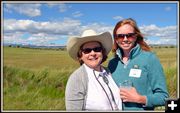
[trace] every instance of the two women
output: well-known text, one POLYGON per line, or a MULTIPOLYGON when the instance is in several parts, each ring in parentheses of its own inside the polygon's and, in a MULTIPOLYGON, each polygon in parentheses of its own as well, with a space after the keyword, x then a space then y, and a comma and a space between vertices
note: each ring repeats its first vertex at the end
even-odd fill
POLYGON ((125 19, 117 23, 114 29, 113 33, 114 39, 114 43, 113 48, 114 58, 109 61, 108 67, 110 72, 105 68, 101 64, 106 60, 107 56, 111 49, 112 43, 112 39, 110 33, 107 32, 100 35, 98 35, 91 30, 88 30, 83 33, 82 37, 76 37, 70 38, 68 42, 67 47, 68 52, 73 59, 79 61, 82 66, 74 72, 70 77, 67 84, 66 91, 66 110, 121 110, 153 110, 157 106, 165 105, 165 99, 169 97, 167 90, 165 78, 162 66, 159 60, 154 53, 151 52, 149 47, 146 43, 142 34, 137 26, 136 22, 130 18, 129 19, 125 19), (130 81, 132 84, 132 88, 120 88, 120 93, 117 85, 121 84, 126 81, 130 81), (123 107, 121 107, 121 98, 123 102, 123 107))

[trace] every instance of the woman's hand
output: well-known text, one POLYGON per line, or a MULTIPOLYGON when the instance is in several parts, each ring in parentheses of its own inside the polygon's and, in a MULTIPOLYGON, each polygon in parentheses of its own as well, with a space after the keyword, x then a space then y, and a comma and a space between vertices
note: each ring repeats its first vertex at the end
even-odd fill
POLYGON ((120 88, 120 94, 121 98, 123 101, 124 102, 132 102, 137 103, 146 104, 146 96, 143 96, 138 93, 134 87, 129 87, 131 88, 120 88))

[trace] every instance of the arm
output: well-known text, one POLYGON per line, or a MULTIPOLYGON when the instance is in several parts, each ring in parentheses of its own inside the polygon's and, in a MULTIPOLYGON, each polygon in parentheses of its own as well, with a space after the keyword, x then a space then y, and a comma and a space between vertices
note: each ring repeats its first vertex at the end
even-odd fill
POLYGON ((122 99, 123 99, 123 102, 132 102, 139 103, 144 105, 144 107, 152 107, 161 105, 165 105, 165 100, 168 96, 168 92, 167 91, 165 78, 162 67, 159 61, 156 57, 156 56, 152 54, 147 58, 149 59, 148 62, 148 80, 149 88, 146 90, 149 90, 149 93, 147 95, 143 95, 139 94, 135 88, 127 89, 121 88, 120 94, 122 99))
POLYGON ((77 73, 73 73, 70 77, 67 83, 66 87, 65 96, 66 110, 83 110, 84 106, 85 94, 85 90, 84 85, 82 79, 82 77, 80 77, 84 75, 77 73))
POLYGON ((151 60, 149 62, 149 77, 148 75, 150 82, 150 86, 152 87, 150 87, 153 93, 154 94, 149 94, 145 97, 147 97, 147 101, 146 106, 150 107, 155 106, 165 105, 165 99, 169 97, 167 90, 165 77, 162 66, 160 63, 160 62, 157 57, 153 54, 151 56, 151 60))

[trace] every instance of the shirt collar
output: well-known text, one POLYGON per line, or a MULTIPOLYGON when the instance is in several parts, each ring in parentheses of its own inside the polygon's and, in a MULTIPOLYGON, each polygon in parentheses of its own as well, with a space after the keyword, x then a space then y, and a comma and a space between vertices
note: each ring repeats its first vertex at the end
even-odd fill
POLYGON ((91 73, 93 73, 93 70, 94 70, 95 74, 95 75, 98 79, 100 76, 107 76, 108 74, 104 68, 102 66, 101 69, 102 67, 102 72, 97 71, 95 70, 91 68, 84 63, 83 65, 84 65, 86 70, 88 74, 91 73))
POLYGON ((107 76, 108 75, 106 71, 103 69, 103 71, 98 74, 101 76, 107 76))

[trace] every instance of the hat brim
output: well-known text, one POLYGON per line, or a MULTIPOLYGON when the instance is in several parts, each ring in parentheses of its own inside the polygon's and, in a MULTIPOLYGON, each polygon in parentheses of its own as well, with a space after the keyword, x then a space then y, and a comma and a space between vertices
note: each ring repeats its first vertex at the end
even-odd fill
POLYGON ((107 56, 111 50, 112 46, 113 43, 111 34, 109 32, 105 32, 105 33, 98 35, 94 36, 80 37, 70 37, 67 43, 67 50, 69 54, 74 60, 78 60, 77 55, 77 54, 79 50, 81 45, 87 42, 93 41, 97 41, 100 42, 105 49, 106 51, 107 56))

